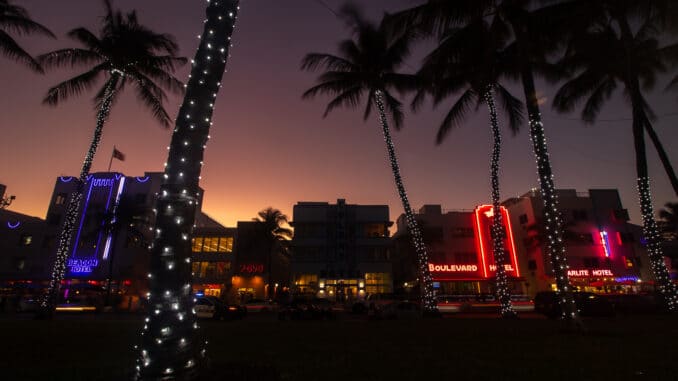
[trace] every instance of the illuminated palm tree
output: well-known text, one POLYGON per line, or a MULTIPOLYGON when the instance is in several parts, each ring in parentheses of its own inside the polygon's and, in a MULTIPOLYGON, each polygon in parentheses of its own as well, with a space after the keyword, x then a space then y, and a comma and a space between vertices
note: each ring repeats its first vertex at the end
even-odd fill
POLYGON ((417 109, 427 92, 433 96, 435 106, 455 93, 460 95, 443 120, 437 134, 437 143, 441 143, 451 129, 459 126, 464 120, 473 104, 477 107, 484 102, 488 108, 493 139, 494 140, 491 162, 491 195, 493 207, 493 223, 491 232, 496 270, 497 297, 500 301, 502 316, 508 318, 517 316, 512 306, 505 267, 504 227, 500 208, 499 165, 501 146, 501 137, 495 102, 495 94, 500 100, 508 119, 510 128, 515 134, 523 121, 522 102, 513 96, 500 82, 504 76, 516 76, 517 68, 513 65, 513 61, 507 58, 505 49, 508 37, 506 30, 481 19, 476 19, 461 28, 452 28, 442 34, 439 44, 425 59, 419 74, 425 80, 424 88, 416 95, 413 106, 417 109))
POLYGON ((185 63, 185 59, 176 56, 178 47, 171 35, 157 33, 138 23, 136 14, 133 10, 125 15, 112 9, 110 0, 103 0, 107 12, 98 35, 82 27, 71 30, 67 35, 84 47, 62 49, 41 55, 37 59, 44 68, 86 68, 86 71, 51 88, 44 99, 44 103, 53 106, 93 88, 100 80, 104 80, 103 86, 99 88, 94 98, 97 116, 93 137, 81 169, 76 190, 69 200, 65 219, 59 237, 57 251, 47 295, 41 302, 44 314, 49 315, 54 306, 65 271, 65 264, 71 248, 74 227, 83 196, 83 188, 89 174, 92 163, 100 141, 104 124, 108 117, 112 106, 126 87, 133 86, 139 98, 163 127, 170 127, 170 118, 162 105, 166 98, 165 88, 176 93, 183 92, 183 84, 172 75, 176 66, 185 63))
POLYGON ((388 112, 397 130, 402 126, 403 120, 402 105, 392 93, 393 89, 400 91, 412 88, 417 81, 414 76, 396 72, 408 55, 412 35, 404 35, 391 38, 387 32, 383 23, 376 25, 364 19, 359 11, 353 5, 345 5, 341 12, 354 34, 352 39, 343 40, 339 45, 340 55, 317 53, 307 54, 302 61, 301 70, 315 71, 321 69, 326 70, 318 79, 319 83, 302 94, 304 99, 312 98, 320 94, 332 95, 334 99, 327 105, 324 116, 328 115, 333 109, 343 106, 357 109, 365 99, 364 120, 369 117, 376 106, 396 186, 405 212, 407 223, 417 255, 419 273, 422 284, 422 303, 426 314, 437 314, 437 307, 434 299, 432 279, 428 267, 428 255, 406 193, 390 133, 388 112))
POLYGON ((586 101, 582 110, 582 119, 589 123, 595 122, 601 108, 619 86, 623 87, 625 97, 631 108, 633 137, 635 152, 637 180, 644 234, 647 241, 647 249, 656 283, 669 311, 678 311, 678 287, 672 282, 664 261, 658 228, 654 216, 646 152, 645 131, 651 134, 653 113, 643 93, 653 87, 659 74, 666 71, 665 50, 659 46, 660 24, 655 17, 660 16, 649 7, 649 13, 641 12, 635 7, 641 2, 622 0, 600 1, 605 16, 581 33, 575 35, 571 40, 566 53, 560 64, 571 71, 571 77, 558 91, 554 99, 554 106, 561 112, 573 111, 579 101, 586 101))
POLYGON ((546 231, 546 252, 551 262, 561 305, 562 317, 575 324, 574 328, 581 326, 567 273, 566 249, 562 237, 562 223, 558 209, 554 178, 550 161, 535 82, 535 72, 550 79, 557 79, 559 72, 552 72, 553 68, 546 62, 544 57, 558 48, 566 32, 575 24, 584 23, 592 17, 587 11, 580 11, 592 1, 586 0, 536 1, 528 0, 428 0, 423 4, 397 13, 389 17, 387 23, 392 33, 399 33, 403 30, 414 29, 430 35, 440 35, 450 28, 462 25, 475 18, 482 17, 490 18, 493 24, 512 32, 514 41, 506 49, 505 60, 512 61, 517 65, 525 96, 530 136, 536 160, 539 185, 544 207, 546 231), (548 6, 535 7, 534 4, 548 4, 548 6))
POLYGON ((191 240, 200 194, 199 183, 205 148, 209 135, 216 98, 220 88, 230 49, 230 43, 238 11, 238 0, 208 0, 206 8, 206 18, 199 46, 195 56, 185 96, 177 118, 164 174, 164 179, 156 204, 155 236, 151 249, 148 304, 149 308, 142 333, 141 344, 138 349, 135 380, 193 380, 199 377, 206 359, 206 341, 200 340, 194 307, 194 298, 192 290, 191 240))
POLYGON ((43 70, 39 63, 15 41, 11 34, 24 35, 42 35, 54 38, 55 36, 47 28, 31 19, 29 14, 26 9, 20 6, 12 4, 7 0, 0 0, 0 52, 7 57, 11 59, 24 64, 34 71, 42 73, 43 70))

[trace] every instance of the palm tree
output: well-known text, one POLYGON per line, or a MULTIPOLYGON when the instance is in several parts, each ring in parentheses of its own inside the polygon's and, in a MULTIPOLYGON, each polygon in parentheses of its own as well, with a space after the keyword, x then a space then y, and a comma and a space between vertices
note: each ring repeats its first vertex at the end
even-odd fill
POLYGON ((267 244, 268 253, 267 280, 267 295, 270 300, 273 294, 272 281, 272 269, 274 253, 280 253, 286 248, 285 243, 291 239, 293 235, 293 231, 288 227, 288 217, 279 210, 271 207, 269 207, 258 212, 258 217, 254 219, 258 224, 259 231, 264 240, 267 244))
POLYGON ((339 45, 340 55, 320 53, 310 53, 305 56, 301 66, 302 70, 314 71, 320 69, 326 70, 318 79, 319 83, 305 92, 303 98, 308 99, 324 93, 335 97, 327 106, 324 117, 336 108, 342 106, 357 108, 366 96, 364 120, 370 116, 372 109, 376 106, 385 141, 396 186, 405 212, 407 223, 417 255, 419 273, 422 284, 422 300, 425 314, 437 314, 437 307, 434 298, 432 279, 428 267, 428 255, 406 193, 390 133, 388 111, 397 130, 402 126, 403 120, 402 104, 392 93, 393 89, 400 91, 411 88, 416 81, 412 75, 395 72, 409 53, 409 47, 412 35, 404 35, 393 38, 389 36, 383 23, 376 25, 364 19, 358 9, 352 5, 345 5, 340 12, 354 33, 353 39, 342 40, 339 45))
POLYGON ((52 32, 42 25, 32 20, 26 9, 20 6, 12 4, 9 0, 0 0, 0 50, 6 57, 26 65, 31 69, 42 74, 43 70, 39 63, 16 42, 9 33, 14 33, 18 35, 42 35, 55 38, 52 32))
POLYGON ((60 233, 57 251, 48 292, 42 303, 43 310, 49 313, 53 308, 65 270, 65 263, 69 253, 75 222, 82 199, 83 186, 87 180, 93 160, 101 138, 103 127, 111 108, 127 85, 134 86, 139 98, 162 126, 169 127, 170 118, 163 106, 166 96, 164 88, 176 93, 183 92, 183 84, 171 74, 175 67, 183 64, 187 60, 177 56, 178 47, 171 35, 157 33, 138 23, 136 13, 132 11, 124 15, 119 11, 114 11, 109 0, 104 0, 106 14, 98 36, 84 27, 72 29, 67 35, 85 47, 61 49, 39 56, 38 61, 46 68, 70 67, 75 68, 86 68, 85 72, 60 83, 49 90, 43 102, 54 107, 68 99, 94 87, 99 80, 104 79, 104 84, 97 92, 94 98, 97 115, 96 125, 91 143, 81 169, 77 189, 69 201, 64 224, 60 233))
POLYGON ((562 237, 562 221, 559 215, 553 174, 550 161, 535 83, 535 72, 549 76, 553 75, 551 66, 544 61, 544 56, 558 47, 558 43, 571 24, 583 22, 591 17, 587 12, 581 12, 582 4, 587 4, 589 0, 552 1, 546 0, 539 3, 554 3, 537 9, 529 6, 535 1, 527 0, 429 0, 423 4, 390 16, 387 22, 392 33, 399 33, 403 30, 416 29, 430 35, 439 35, 451 27, 461 25, 477 17, 487 17, 492 19, 492 23, 499 23, 512 32, 514 40, 506 50, 505 59, 515 60, 518 67, 525 96, 530 136, 536 160, 538 177, 544 208, 547 239, 546 252, 551 262, 556 282, 556 286, 563 313, 562 318, 575 323, 574 329, 581 326, 567 274, 566 250, 562 237))
POLYGON ((209 135, 214 106, 229 55, 230 43, 238 11, 238 0, 209 0, 206 7, 206 18, 199 46, 195 56, 184 99, 179 112, 171 142, 164 178, 156 204, 155 236, 151 249, 148 304, 149 310, 142 333, 136 368, 135 380, 193 380, 199 377, 206 359, 206 341, 199 339, 199 328, 193 308, 194 300, 191 284, 191 238, 200 192, 199 183, 205 148, 209 135))
POLYGON ((594 123, 602 106, 621 84, 624 90, 626 100, 630 103, 632 114, 632 129, 635 152, 637 179, 643 225, 651 266, 659 291, 663 294, 667 309, 671 311, 678 311, 678 287, 671 281, 664 261, 657 224, 654 218, 644 134, 650 131, 653 113, 643 94, 654 86, 658 74, 666 70, 662 49, 658 40, 659 32, 656 21, 651 14, 647 15, 638 12, 633 2, 616 1, 602 2, 606 17, 572 38, 567 51, 560 64, 572 70, 571 77, 558 91, 554 99, 554 106, 561 112, 573 111, 579 101, 585 100, 581 118, 588 123, 594 123))
POLYGON ((500 82, 503 76, 516 75, 516 68, 511 60, 506 58, 507 31, 498 24, 490 24, 481 18, 477 18, 461 28, 452 28, 442 34, 438 47, 426 57, 419 73, 425 80, 425 86, 416 96, 413 104, 416 110, 427 92, 433 96, 434 104, 438 105, 450 95, 460 93, 458 98, 443 120, 437 134, 437 143, 441 143, 451 129, 462 124, 472 104, 478 107, 484 102, 488 108, 492 133, 494 142, 491 163, 491 193, 493 208, 493 223, 491 232, 496 269, 497 294, 501 304, 501 313, 503 317, 516 317, 512 306, 505 267, 504 228, 500 209, 499 164, 501 149, 501 137, 495 102, 495 91, 509 120, 509 127, 515 134, 523 121, 522 102, 513 96, 500 82))

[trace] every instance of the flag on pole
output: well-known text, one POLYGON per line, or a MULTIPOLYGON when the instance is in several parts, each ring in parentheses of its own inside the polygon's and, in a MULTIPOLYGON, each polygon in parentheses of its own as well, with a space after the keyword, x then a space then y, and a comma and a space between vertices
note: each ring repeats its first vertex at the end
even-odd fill
POLYGON ((121 161, 123 161, 125 160, 125 156, 122 152, 118 150, 114 147, 112 157, 121 161))

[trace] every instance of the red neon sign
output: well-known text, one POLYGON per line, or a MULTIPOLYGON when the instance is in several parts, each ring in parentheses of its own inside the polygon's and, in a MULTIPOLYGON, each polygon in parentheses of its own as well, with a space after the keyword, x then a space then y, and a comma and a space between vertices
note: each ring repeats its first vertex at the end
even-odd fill
POLYGON ((264 265, 262 264, 240 264, 239 269, 239 273, 244 274, 248 274, 263 273, 264 271, 264 265))
MULTIPOLYGON (((474 222, 476 253, 477 263, 433 263, 429 262, 429 270, 432 274, 433 280, 462 280, 487 279, 495 277, 496 267, 492 247, 492 242, 490 230, 493 222, 493 207, 490 205, 483 205, 476 208, 474 214, 474 222)), ((520 277, 520 273, 517 262, 517 257, 512 229, 510 223, 509 215, 506 208, 501 207, 502 219, 505 230, 505 240, 504 244, 507 255, 506 262, 504 266, 506 272, 509 277, 520 277)))

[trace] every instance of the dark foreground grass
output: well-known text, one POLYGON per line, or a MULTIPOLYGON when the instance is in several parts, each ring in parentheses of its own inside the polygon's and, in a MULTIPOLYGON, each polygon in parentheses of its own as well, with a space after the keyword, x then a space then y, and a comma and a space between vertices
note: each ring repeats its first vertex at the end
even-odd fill
MULTIPOLYGON (((378 321, 280 322, 273 320, 247 320, 236 322, 203 322, 208 337, 212 371, 225 380, 295 380, 569 380, 678 380, 678 327, 674 316, 647 316, 587 321, 588 332, 584 334, 563 334, 557 322, 537 319, 506 321, 490 319, 453 319, 406 321, 378 321)), ((128 380, 134 357, 132 346, 136 342, 140 321, 104 317, 91 320, 82 317, 52 321, 0 319, 0 380, 128 380)))

